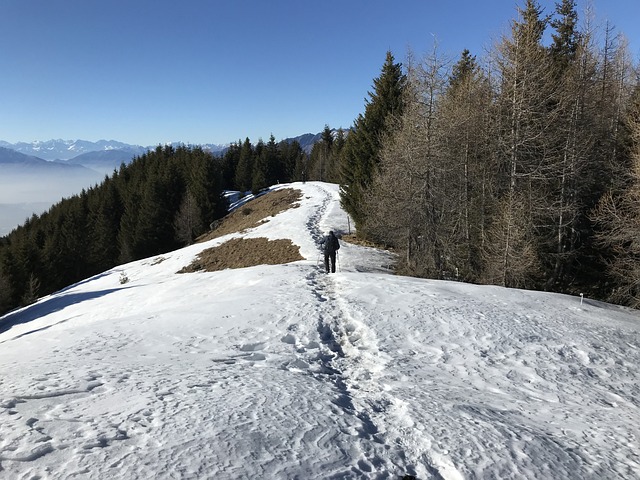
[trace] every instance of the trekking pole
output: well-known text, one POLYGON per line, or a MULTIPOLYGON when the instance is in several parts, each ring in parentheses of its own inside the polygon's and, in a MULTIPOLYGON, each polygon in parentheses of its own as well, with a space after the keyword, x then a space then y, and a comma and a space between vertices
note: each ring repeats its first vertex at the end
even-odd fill
POLYGON ((340 273, 341 269, 339 258, 339 253, 340 252, 336 251, 336 258, 338 266, 338 270, 340 273))

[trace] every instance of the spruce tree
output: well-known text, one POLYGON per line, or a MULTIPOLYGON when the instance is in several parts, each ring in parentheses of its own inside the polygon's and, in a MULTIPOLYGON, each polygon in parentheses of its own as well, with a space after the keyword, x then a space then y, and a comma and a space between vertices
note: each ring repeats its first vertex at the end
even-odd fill
POLYGON ((242 143, 240 141, 237 143, 233 143, 222 156, 219 160, 222 172, 223 182, 227 189, 232 190, 237 190, 236 179, 236 173, 240 159, 240 155, 242 147, 242 143))
POLYGON ((494 202, 494 180, 496 176, 496 167, 493 152, 495 148, 495 122, 492 103, 493 93, 487 76, 471 53, 465 49, 452 70, 447 87, 438 106, 439 144, 443 167, 448 170, 441 196, 441 204, 449 210, 443 218, 447 232, 444 236, 452 243, 447 256, 458 272, 458 278, 476 281, 482 276, 482 244, 489 221, 489 212, 494 202))
POLYGON ((267 157, 265 153, 265 145, 262 139, 260 139, 257 144, 255 149, 253 166, 252 177, 251 190, 254 195, 258 193, 269 185, 267 181, 267 172, 268 170, 267 157))
POLYGON ((252 179, 254 159, 254 154, 253 147, 248 137, 247 137, 241 146, 239 158, 235 173, 235 182, 236 188, 242 192, 246 192, 252 189, 252 179))
POLYGON ((264 164, 266 168, 265 174, 266 186, 268 187, 275 184, 280 183, 284 175, 282 168, 282 164, 280 156, 280 152, 276 143, 274 135, 271 133, 269 141, 266 145, 264 150, 265 160, 264 164))
POLYGON ((321 139, 313 145, 310 157, 310 163, 309 167, 310 171, 310 179, 326 182, 329 181, 329 170, 333 147, 333 135, 329 126, 326 125, 321 135, 321 139))
POLYGON ((299 171, 299 167, 305 157, 305 154, 299 142, 294 140, 290 142, 285 139, 278 144, 278 149, 280 153, 281 163, 281 168, 282 176, 281 181, 286 183, 294 181, 299 181, 303 179, 299 171))
POLYGON ((554 30, 552 34, 553 42, 549 48, 553 82, 556 86, 548 100, 548 116, 552 121, 546 135, 548 156, 544 165, 545 175, 546 209, 538 223, 539 251, 545 278, 545 288, 555 290, 570 281, 578 264, 584 262, 579 257, 580 246, 590 235, 584 230, 585 206, 585 193, 589 196, 589 172, 593 167, 588 152, 593 144, 593 126, 589 120, 588 100, 593 91, 590 80, 594 73, 589 56, 586 39, 577 29, 577 14, 574 0, 564 0, 555 6, 557 16, 550 23, 554 30))
POLYGON ((0 258, 0 315, 2 315, 9 310, 12 305, 11 301, 12 291, 12 286, 8 275, 4 274, 3 269, 2 262, 0 258))
POLYGON ((487 250, 484 258, 491 273, 486 277, 489 282, 511 287, 529 287, 539 280, 540 268, 535 227, 546 205, 545 190, 546 170, 550 155, 547 143, 547 133, 553 118, 549 111, 549 101, 556 87, 548 54, 541 42, 548 22, 536 0, 527 0, 524 9, 519 10, 520 19, 512 22, 511 38, 504 38, 498 49, 498 63, 501 88, 497 99, 499 111, 500 131, 497 154, 500 162, 499 168, 503 172, 499 195, 498 215, 488 235, 494 245, 501 245, 500 249, 487 250))
POLYGON ((640 201, 640 84, 637 83, 625 121, 630 137, 630 155, 631 167, 625 176, 626 189, 618 193, 609 192, 603 196, 592 216, 599 228, 597 236, 599 245, 610 254, 607 271, 608 279, 612 280, 613 289, 610 287, 609 300, 636 308, 640 308, 640 212, 638 208, 640 201))
POLYGON ((119 256, 119 249, 117 239, 120 226, 120 220, 124 208, 114 180, 107 177, 101 186, 90 192, 89 205, 89 249, 88 253, 91 266, 97 271, 104 271, 117 263, 119 256))
POLYGON ((195 230, 194 233, 196 237, 205 232, 212 222, 222 217, 227 213, 228 205, 224 195, 224 184, 223 173, 216 159, 209 153, 197 148, 191 152, 190 170, 191 174, 189 178, 188 189, 193 195, 197 207, 199 211, 197 217, 199 221, 194 226, 195 230))
POLYGON ((401 64, 396 63, 392 53, 388 50, 380 76, 373 81, 373 92, 369 92, 369 98, 366 102, 365 113, 358 116, 352 131, 348 136, 341 160, 341 167, 342 179, 340 193, 342 206, 353 219, 357 227, 363 224, 366 215, 363 203, 363 195, 370 187, 373 176, 379 163, 379 153, 382 137, 388 129, 390 116, 401 116, 403 107, 403 92, 405 84, 405 77, 402 71, 401 64))
POLYGON ((334 183, 339 183, 341 179, 340 172, 340 160, 342 156, 342 152, 344 148, 346 141, 346 135, 345 131, 341 128, 339 128, 335 135, 333 146, 333 150, 332 163, 329 170, 330 181, 334 183))
POLYGON ((579 34, 577 28, 578 18, 575 0, 562 0, 561 4, 556 4, 556 13, 560 16, 549 22, 554 31, 551 36, 553 41, 550 49, 553 59, 559 66, 562 69, 566 68, 575 58, 579 44, 579 34))

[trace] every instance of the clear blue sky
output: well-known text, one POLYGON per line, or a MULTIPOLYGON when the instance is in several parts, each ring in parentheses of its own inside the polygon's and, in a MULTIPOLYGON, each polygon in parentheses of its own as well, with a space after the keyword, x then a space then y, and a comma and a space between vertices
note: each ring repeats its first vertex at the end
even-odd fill
MULTIPOLYGON (((248 137, 254 142, 274 135, 277 140, 306 133, 317 133, 327 125, 347 128, 364 108, 364 101, 389 49, 402 63, 409 47, 419 56, 432 48, 434 35, 441 51, 456 58, 465 47, 480 58, 494 39, 504 32, 525 0, 397 0, 327 0, 320 2, 293 0, 4 0, 0 1, 0 139, 12 142, 52 139, 113 139, 146 146, 172 141, 191 143, 226 143, 248 137)), ((640 0, 591 0, 598 23, 608 20, 629 38, 634 61, 640 58, 640 0)), ((554 10, 554 0, 540 0, 547 14, 554 10)), ((577 1, 580 12, 588 0, 577 1)))

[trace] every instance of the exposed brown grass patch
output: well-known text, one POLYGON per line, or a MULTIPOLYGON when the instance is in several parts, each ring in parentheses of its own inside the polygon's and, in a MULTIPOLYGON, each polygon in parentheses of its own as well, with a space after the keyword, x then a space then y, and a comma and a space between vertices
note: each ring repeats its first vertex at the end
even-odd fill
POLYGON ((384 250, 393 251, 393 248, 367 240, 360 238, 355 234, 348 234, 346 235, 342 235, 339 239, 349 243, 357 245, 384 250))
MULTIPOLYGON (((305 259, 300 255, 299 248, 288 239, 270 240, 263 238, 255 238, 247 239, 235 238, 221 245, 204 250, 190 265, 182 269, 177 273, 186 273, 200 271, 217 271, 229 268, 242 268, 265 264, 269 265, 282 264, 305 259)), ((302 191, 291 188, 287 188, 269 193, 252 200, 235 210, 218 222, 214 230, 198 238, 196 242, 203 242, 229 234, 242 232, 268 221, 268 218, 288 209, 298 207, 302 196, 302 191)))
POLYGON ((262 237, 246 239, 236 238, 228 241, 219 246, 207 249, 200 253, 196 259, 188 266, 177 273, 189 273, 199 271, 217 271, 229 268, 242 268, 265 264, 269 265, 282 264, 304 259, 299 252, 299 247, 295 245, 288 239, 269 240, 262 237))
POLYGON ((275 215, 290 208, 298 208, 298 203, 302 197, 302 191, 291 188, 287 188, 265 194, 252 200, 221 219, 212 231, 198 238, 196 242, 202 242, 223 236, 227 234, 241 232, 258 226, 267 221, 267 218, 275 215))

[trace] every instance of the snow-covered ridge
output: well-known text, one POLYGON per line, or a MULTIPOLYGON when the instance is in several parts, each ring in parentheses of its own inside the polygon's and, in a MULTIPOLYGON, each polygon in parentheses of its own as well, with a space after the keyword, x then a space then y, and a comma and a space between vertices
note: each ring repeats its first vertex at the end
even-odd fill
POLYGON ((549 478, 640 478, 639 319, 637 311, 569 296, 392 276, 387 253, 342 242, 338 274, 324 274, 316 241, 329 229, 344 233, 348 226, 335 185, 310 182, 291 185, 304 193, 299 207, 282 212, 257 228, 112 269, 45 298, 34 305, 0 319, 0 478, 213 478, 399 478, 408 474, 420 479, 549 478), (201 251, 235 237, 291 238, 306 259, 288 264, 192 274, 175 274, 201 251))

